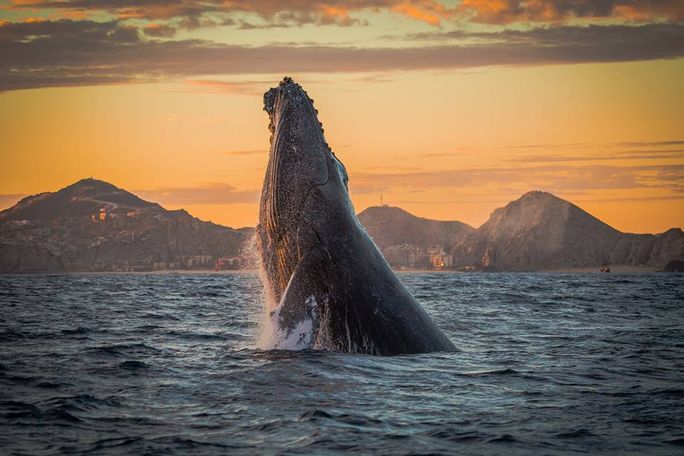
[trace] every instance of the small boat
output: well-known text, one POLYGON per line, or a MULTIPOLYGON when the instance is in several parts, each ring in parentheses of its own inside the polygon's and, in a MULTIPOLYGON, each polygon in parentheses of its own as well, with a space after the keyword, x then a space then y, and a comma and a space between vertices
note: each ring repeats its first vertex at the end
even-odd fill
POLYGON ((610 271, 610 267, 606 264, 605 264, 601 267, 600 272, 605 273, 609 273, 610 271))

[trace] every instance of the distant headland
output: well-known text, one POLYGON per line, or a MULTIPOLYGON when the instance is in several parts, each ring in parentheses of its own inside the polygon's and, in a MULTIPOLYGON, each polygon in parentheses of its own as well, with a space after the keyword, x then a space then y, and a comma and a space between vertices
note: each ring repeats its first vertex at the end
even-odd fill
MULTIPOLYGON (((167 210, 158 204, 146 201, 127 191, 103 181, 90 178, 81 180, 56 192, 48 192, 26 197, 12 207, 0 212, 0 273, 103 271, 135 271, 231 269, 250 269, 256 267, 250 251, 254 228, 235 229, 199 220, 183 210, 167 210)), ((604 266, 658 270, 670 268, 684 261, 684 233, 678 227, 659 234, 631 234, 618 231, 571 203, 549 193, 533 191, 495 211, 479 229, 457 221, 438 221, 417 217, 397 207, 383 206, 370 207, 358 214, 360 220, 392 266, 398 269, 436 269, 506 271, 532 271, 572 269, 599 270, 604 266)))

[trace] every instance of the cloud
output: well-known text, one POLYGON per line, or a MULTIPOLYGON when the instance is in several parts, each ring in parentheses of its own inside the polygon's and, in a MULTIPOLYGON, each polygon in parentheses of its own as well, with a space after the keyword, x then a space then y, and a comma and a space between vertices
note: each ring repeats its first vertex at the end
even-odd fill
POLYGON ((684 195, 671 195, 667 196, 655 196, 633 197, 621 197, 599 198, 584 198, 574 199, 574 202, 601 202, 605 203, 628 202, 641 202, 664 201, 676 201, 684 199, 684 195))
POLYGON ((635 52, 650 48, 640 41, 641 38, 656 39, 657 45, 662 46, 668 39, 675 39, 682 36, 684 25, 680 24, 613 25, 594 25, 570 26, 539 27, 522 30, 516 29, 506 29, 495 31, 472 32, 459 29, 448 31, 427 32, 411 34, 406 37, 418 41, 430 40, 435 41, 450 41, 462 43, 467 46, 480 47, 507 45, 513 50, 519 47, 524 51, 526 47, 539 47, 548 46, 556 50, 585 50, 593 44, 600 52, 611 51, 618 52, 622 49, 620 45, 625 39, 633 46, 639 45, 635 52))
POLYGON ((390 6, 390 11, 401 14, 407 17, 435 26, 441 25, 441 21, 454 16, 456 13, 456 8, 448 8, 441 3, 436 1, 426 0, 418 1, 399 1, 390 6))
POLYGON ((684 20, 684 3, 674 0, 461 0, 456 6, 448 6, 444 1, 430 0, 315 0, 205 0, 201 2, 189 0, 148 0, 144 1, 122 0, 13 0, 4 8, 18 10, 31 10, 44 9, 61 12, 62 17, 94 17, 105 13, 121 19, 170 20, 179 19, 190 25, 201 26, 204 20, 210 27, 212 22, 218 24, 237 15, 251 14, 261 19, 265 26, 300 26, 308 24, 345 26, 363 24, 364 20, 354 15, 367 11, 387 12, 438 27, 446 21, 456 21, 492 24, 529 23, 560 23, 578 19, 591 20, 611 20, 639 22, 660 21, 676 22, 684 20))
POLYGON ((456 14, 460 17, 466 17, 469 21, 490 24, 507 24, 517 22, 556 22, 577 19, 602 19, 615 18, 632 21, 646 21, 663 20, 675 22, 684 20, 684 3, 674 0, 462 0, 458 6, 456 14))
MULTIPOLYGON (((479 195, 467 194, 457 199, 422 200, 392 200, 391 205, 398 205, 407 204, 416 205, 473 205, 494 204, 502 206, 510 202, 511 195, 521 195, 529 190, 511 189, 499 189, 500 191, 489 193, 485 195, 479 195)), ((677 201, 684 200, 684 195, 659 195, 635 197, 592 197, 585 192, 579 191, 556 192, 556 194, 570 200, 574 203, 611 203, 634 202, 677 201)))
POLYGON ((679 146, 684 145, 684 140, 668 140, 666 141, 662 141, 640 142, 626 142, 618 143, 619 145, 632 147, 657 146, 679 146))
POLYGON ((517 189, 523 191, 534 188, 555 192, 582 190, 655 188, 684 193, 684 164, 672 165, 616 166, 593 165, 589 166, 551 165, 543 166, 459 169, 399 173, 385 172, 374 173, 362 172, 351 172, 349 186, 352 193, 360 194, 375 193, 392 189, 469 188, 489 185, 517 189))
POLYGON ((144 34, 153 37, 163 37, 167 38, 171 37, 175 35, 178 29, 167 25, 154 23, 150 23, 143 28, 144 34))
POLYGON ((225 153, 225 155, 234 156, 238 156, 255 155, 259 154, 264 155, 268 155, 269 151, 264 149, 256 149, 254 150, 246 150, 230 151, 225 153))
POLYGON ((401 70, 453 69, 500 65, 537 65, 645 60, 684 57, 684 25, 654 24, 639 26, 612 26, 560 27, 552 29, 533 29, 526 32, 508 30, 497 33, 487 33, 485 42, 434 45, 407 48, 387 47, 383 48, 303 45, 270 45, 251 47, 224 44, 202 40, 161 40, 144 38, 136 28, 115 21, 105 22, 59 20, 28 23, 6 23, 0 27, 0 91, 44 87, 183 80, 211 75, 312 73, 339 72, 385 72, 401 70))
POLYGON ((613 152, 606 154, 598 154, 594 152, 583 155, 552 154, 540 155, 525 155, 509 159, 506 161, 521 163, 537 163, 560 162, 602 161, 637 160, 684 159, 684 149, 647 150, 636 150, 613 152))
POLYGON ((228 81, 206 80, 188 80, 183 83, 187 85, 191 91, 216 94, 226 94, 259 95, 264 92, 264 87, 269 83, 262 81, 228 81))
MULTIPOLYGON (((366 21, 351 14, 364 11, 386 11, 432 25, 440 25, 441 21, 454 15, 457 10, 448 7, 436 0, 328 0, 324 1, 308 0, 205 0, 201 2, 189 0, 151 0, 147 1, 115 0, 62 0, 56 1, 34 0, 15 0, 10 2, 10 9, 51 9, 61 11, 63 15, 78 13, 82 14, 89 13, 93 15, 107 13, 121 19, 169 20, 180 18, 191 23, 200 24, 204 21, 215 22, 232 21, 231 16, 242 14, 252 14, 264 21, 266 26, 300 26, 308 24, 349 26, 354 25, 363 25, 366 21)), ((259 27, 248 22, 242 22, 245 27, 253 26, 259 27)))
POLYGON ((222 183, 211 183, 205 185, 194 187, 164 187, 148 190, 137 190, 133 192, 146 199, 164 204, 181 205, 220 204, 255 203, 258 201, 258 192, 254 190, 245 191, 236 189, 234 186, 222 183))
POLYGON ((541 164, 557 162, 581 162, 614 161, 616 165, 626 160, 679 160, 684 159, 684 140, 664 140, 660 141, 619 142, 598 144, 588 143, 558 144, 534 144, 503 147, 502 150, 515 150, 516 157, 503 158, 505 162, 516 163, 541 164), (526 151, 535 151, 535 153, 518 155, 519 150, 526 151))

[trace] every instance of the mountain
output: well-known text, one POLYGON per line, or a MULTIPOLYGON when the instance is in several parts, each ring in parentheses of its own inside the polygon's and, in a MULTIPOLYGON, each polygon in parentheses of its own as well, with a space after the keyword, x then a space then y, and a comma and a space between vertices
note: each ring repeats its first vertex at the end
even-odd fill
POLYGON ((79 181, 56 192, 48 192, 26 197, 21 200, 14 206, 0 213, 0 221, 23 220, 46 220, 69 217, 89 216, 98 213, 102 207, 106 207, 110 214, 124 214, 130 211, 141 210, 163 210, 158 204, 147 202, 132 194, 109 183, 91 178, 87 178, 79 181))
MULTIPOLYGON (((254 232, 253 228, 234 229, 199 220, 183 210, 168 210, 111 184, 95 179, 84 179, 58 191, 26 197, 10 208, 0 212, 0 272, 118 271, 167 269, 212 268, 218 259, 228 267, 251 266, 249 255, 243 254, 254 232)), ((415 216, 397 207, 382 206, 370 207, 358 215, 360 221, 391 262, 395 266, 411 265, 509 271, 563 269, 577 267, 600 268, 602 264, 650 266, 654 269, 678 269, 684 259, 684 234, 680 228, 674 228, 660 234, 631 234, 618 231, 571 203, 549 193, 533 191, 494 211, 486 223, 476 229, 459 221, 437 221, 415 216)))
POLYGON ((434 245, 443 245, 450 246, 455 244, 469 234, 475 231, 473 227, 458 221, 437 221, 415 216, 404 210, 397 207, 384 206, 372 206, 358 214, 358 218, 371 236, 376 244, 382 249, 395 245, 409 244, 424 248, 434 245))
POLYGON ((90 178, 79 181, 56 192, 43 193, 25 198, 12 207, 0 212, 0 272, 123 270, 143 270, 194 267, 213 267, 216 258, 240 256, 244 242, 252 236, 253 229, 236 230, 196 219, 183 210, 167 210, 155 203, 145 201, 129 192, 102 181, 90 178))
POLYGON ((466 266, 494 270, 542 270, 581 267, 599 267, 603 264, 640 265, 662 268, 671 259, 684 257, 684 233, 679 229, 672 229, 657 235, 623 233, 613 228, 571 203, 546 192, 532 191, 502 208, 496 209, 485 223, 475 231, 459 241, 452 250, 455 266, 466 266))

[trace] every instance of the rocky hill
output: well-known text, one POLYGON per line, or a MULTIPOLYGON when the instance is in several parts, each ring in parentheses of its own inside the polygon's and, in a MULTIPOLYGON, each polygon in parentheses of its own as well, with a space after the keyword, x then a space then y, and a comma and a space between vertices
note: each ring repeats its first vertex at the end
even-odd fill
MULTIPOLYGON (((84 179, 56 192, 43 193, 22 199, 13 207, 0 212, 0 272, 67 271, 138 271, 172 269, 211 269, 220 257, 229 268, 249 266, 250 256, 241 254, 255 231, 251 228, 236 230, 194 218, 184 210, 171 211, 103 181, 84 179)), ((542 270, 584 267, 600 268, 602 264, 647 266, 661 270, 669 262, 684 260, 684 234, 680 228, 674 228, 660 234, 628 234, 614 229, 573 204, 548 193, 532 192, 494 211, 487 222, 477 229, 457 221, 437 221, 415 216, 399 208, 386 206, 370 207, 357 216, 379 247, 398 265, 405 263, 421 265, 440 264, 450 267, 480 270, 542 270)))
POLYGON ((464 266, 493 270, 542 270, 581 267, 599 267, 603 264, 616 265, 640 265, 661 268, 670 260, 684 256, 684 233, 679 229, 672 229, 659 235, 623 233, 609 226, 573 204, 549 193, 534 191, 526 194, 502 208, 496 209, 485 224, 456 243, 452 251, 455 267, 464 266))
POLYGON ((90 178, 79 181, 56 192, 46 192, 24 198, 18 202, 15 206, 0 212, 0 221, 34 220, 51 220, 65 218, 89 217, 94 214, 99 214, 100 209, 105 208, 110 215, 120 214, 124 215, 130 211, 164 211, 158 204, 145 201, 131 193, 100 180, 90 178))
POLYGON ((217 257, 234 257, 239 255, 245 241, 252 235, 253 229, 236 230, 196 219, 183 210, 169 211, 155 203, 147 202, 128 192, 105 182, 93 179, 84 179, 58 191, 26 197, 10 208, 0 212, 0 272, 123 270, 144 270, 212 267, 217 257))
POLYGON ((473 227, 458 221, 442 221, 432 220, 415 216, 404 210, 397 207, 383 206, 374 206, 366 209, 357 215, 359 219, 378 246, 382 249, 395 245, 408 244, 424 248, 434 245, 452 246, 459 242, 467 235, 476 231, 473 227))

